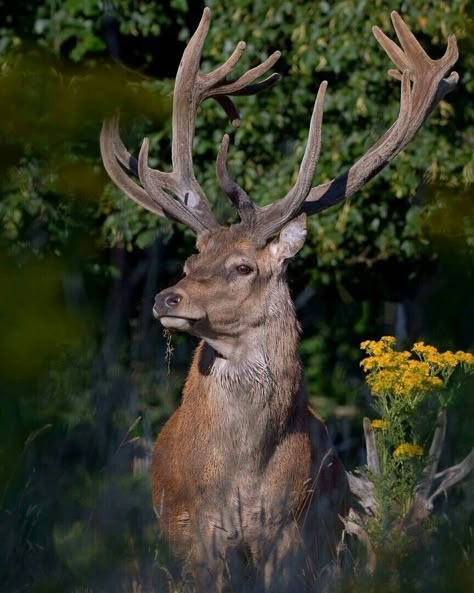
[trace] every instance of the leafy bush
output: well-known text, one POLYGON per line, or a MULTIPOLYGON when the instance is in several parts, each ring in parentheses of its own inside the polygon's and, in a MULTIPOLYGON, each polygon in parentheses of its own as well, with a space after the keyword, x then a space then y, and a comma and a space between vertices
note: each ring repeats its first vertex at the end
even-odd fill
POLYGON ((360 362, 373 397, 373 407, 378 416, 366 428, 370 480, 373 480, 376 515, 367 521, 368 531, 376 550, 382 552, 387 548, 398 554, 406 553, 401 544, 401 539, 412 544, 409 537, 417 523, 428 518, 437 497, 469 473, 471 452, 465 462, 467 473, 463 475, 458 466, 442 472, 438 471, 446 430, 446 414, 462 382, 463 375, 474 373, 474 355, 464 352, 440 352, 434 347, 421 342, 415 343, 411 350, 397 351, 395 337, 386 336, 377 341, 364 341, 360 347, 369 355, 360 362), (370 451, 372 434, 376 434, 372 460, 370 451))

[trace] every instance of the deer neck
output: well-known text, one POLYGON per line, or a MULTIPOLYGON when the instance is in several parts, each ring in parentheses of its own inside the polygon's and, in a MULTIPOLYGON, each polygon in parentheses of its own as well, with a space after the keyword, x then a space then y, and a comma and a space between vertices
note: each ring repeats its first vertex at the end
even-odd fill
POLYGON ((298 350, 300 329, 286 285, 284 297, 270 306, 264 322, 250 330, 238 352, 238 356, 225 356, 206 340, 201 343, 196 352, 185 389, 183 403, 188 396, 194 398, 198 395, 201 404, 207 402, 206 408, 210 417, 227 430, 236 431, 235 436, 241 435, 247 437, 250 432, 259 441, 254 443, 257 448, 262 446, 261 440, 272 441, 286 431, 299 410, 306 409, 306 396, 302 387, 302 373, 298 350))

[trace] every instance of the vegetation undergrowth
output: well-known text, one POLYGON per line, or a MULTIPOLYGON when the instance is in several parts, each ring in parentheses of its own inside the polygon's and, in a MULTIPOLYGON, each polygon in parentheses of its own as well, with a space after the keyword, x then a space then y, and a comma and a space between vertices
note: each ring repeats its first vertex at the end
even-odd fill
MULTIPOLYGON (((376 514, 366 522, 367 531, 375 553, 391 559, 390 564, 396 558, 403 559, 417 541, 421 531, 414 529, 419 518, 415 510, 421 491, 428 497, 432 485, 445 476, 447 472, 439 472, 437 467, 441 457, 446 429, 446 415, 460 388, 466 375, 474 373, 474 356, 467 352, 438 351, 434 346, 417 341, 410 350, 396 350, 396 339, 392 336, 385 336, 377 341, 362 341, 361 348, 367 355, 360 363, 372 395, 372 406, 376 416, 371 420, 369 433, 375 436, 376 464, 368 469, 369 478, 373 482, 376 514)), ((430 533, 434 529, 436 522, 427 511, 423 523, 424 534, 430 533)), ((432 506, 437 495, 441 493, 435 490, 435 494, 426 500, 432 506)))

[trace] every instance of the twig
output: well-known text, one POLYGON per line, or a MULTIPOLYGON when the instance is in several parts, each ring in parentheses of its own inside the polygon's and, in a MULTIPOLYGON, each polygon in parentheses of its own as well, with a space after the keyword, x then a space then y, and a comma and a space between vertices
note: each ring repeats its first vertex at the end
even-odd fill
POLYGON ((357 476, 349 472, 346 472, 350 492, 354 501, 358 507, 360 507, 364 514, 373 517, 377 515, 377 505, 374 494, 374 485, 367 476, 363 475, 357 476))
POLYGON ((369 574, 373 574, 375 570, 376 566, 376 556, 374 550, 367 533, 361 526, 351 520, 347 520, 342 517, 340 518, 344 525, 344 529, 347 533, 355 536, 361 542, 365 549, 367 554, 366 569, 369 574))
POLYGON ((52 424, 49 423, 38 429, 30 433, 25 441, 24 446, 24 450, 26 450, 33 441, 44 432, 52 428, 52 424))
POLYGON ((367 460, 367 464, 368 468, 372 471, 374 475, 380 475, 381 472, 380 467, 380 463, 376 447, 375 436, 369 418, 365 417, 363 420, 363 424, 366 446, 367 460))
MULTIPOLYGON (((142 416, 140 414, 132 423, 128 429, 127 430, 123 438, 115 452, 113 454, 111 458, 112 459, 114 459, 124 444, 128 436, 136 427, 140 422, 142 420, 142 416)), ((129 443, 132 441, 128 441, 129 443)))
POLYGON ((443 408, 438 415, 432 442, 429 452, 429 461, 423 472, 423 478, 416 487, 416 494, 424 500, 428 499, 435 477, 445 439, 447 420, 446 408, 443 408))
POLYGON ((170 372, 171 359, 174 352, 174 347, 173 347, 171 342, 172 338, 172 332, 167 329, 163 329, 163 336, 165 337, 166 341, 166 348, 165 359, 167 363, 168 376, 170 372))
POLYGON ((441 474, 447 476, 441 483, 432 495, 428 498, 428 508, 432 508, 434 500, 442 493, 446 493, 448 489, 457 484, 471 473, 474 469, 474 448, 465 458, 462 462, 445 470, 441 474))

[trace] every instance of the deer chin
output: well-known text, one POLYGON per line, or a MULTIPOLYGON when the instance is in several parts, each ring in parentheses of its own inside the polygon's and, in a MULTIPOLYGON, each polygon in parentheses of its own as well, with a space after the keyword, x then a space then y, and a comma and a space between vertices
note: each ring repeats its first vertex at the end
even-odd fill
POLYGON ((182 331, 187 331, 191 330, 196 320, 180 317, 167 316, 159 317, 159 320, 163 326, 167 329, 182 331))

